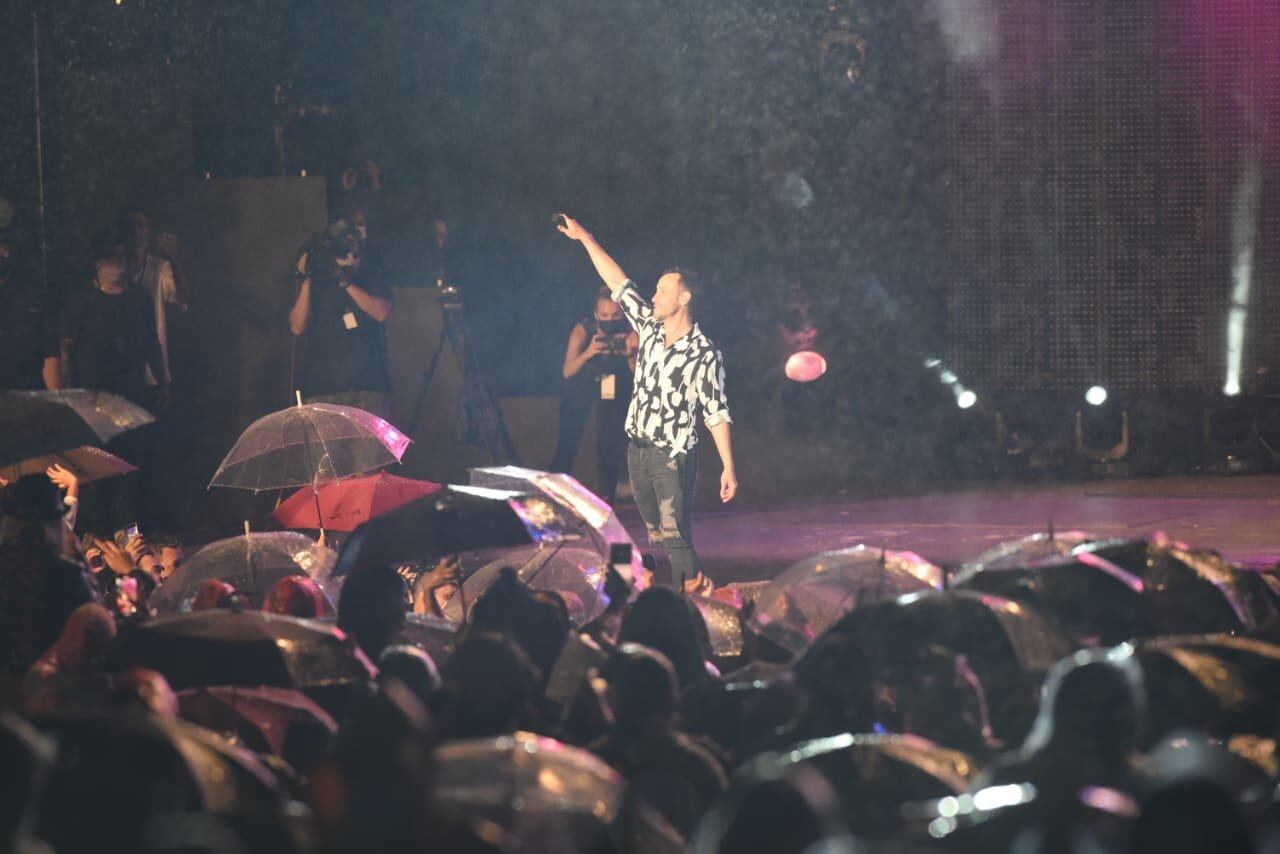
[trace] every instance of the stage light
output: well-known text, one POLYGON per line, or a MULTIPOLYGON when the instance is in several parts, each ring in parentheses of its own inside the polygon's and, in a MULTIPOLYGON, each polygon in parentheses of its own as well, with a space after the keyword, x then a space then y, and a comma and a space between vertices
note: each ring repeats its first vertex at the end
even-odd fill
POLYGON ((1091 387, 1086 391, 1085 396, 1086 402, 1093 407, 1101 406, 1107 402, 1109 396, 1107 391, 1103 386, 1096 385, 1091 387))
POLYGON ((929 357, 924 360, 924 367, 927 369, 935 369, 941 366, 941 360, 933 357, 929 357))
POLYGON ((943 370, 939 375, 939 379, 943 384, 950 385, 956 384, 958 380, 956 374, 949 370, 943 370))
POLYGON ((966 389, 961 391, 957 395, 957 405, 962 409, 969 409, 976 405, 978 399, 976 394, 972 391, 966 389))
POLYGON ((1257 224, 1262 182, 1260 146, 1255 142, 1246 152, 1243 173, 1236 191, 1232 225, 1232 274, 1233 284, 1227 324, 1226 371, 1223 392, 1226 396, 1234 397, 1240 395, 1248 317, 1250 307, 1257 224))
POLYGON ((815 351, 807 350, 793 353, 786 361, 784 372, 787 378, 795 382, 804 383, 815 381, 824 375, 827 369, 827 363, 824 357, 815 351))

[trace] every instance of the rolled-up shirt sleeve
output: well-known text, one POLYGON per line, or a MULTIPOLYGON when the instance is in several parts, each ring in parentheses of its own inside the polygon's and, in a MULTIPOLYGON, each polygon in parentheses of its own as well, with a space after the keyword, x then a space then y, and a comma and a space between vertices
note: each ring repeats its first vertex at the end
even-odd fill
POLYGON ((628 278, 617 290, 612 292, 612 299, 619 304, 624 315, 634 329, 638 332, 642 332, 652 322, 652 307, 641 295, 634 282, 628 278))
POLYGON ((698 398, 706 428, 714 427, 722 423, 732 423, 725 391, 725 375, 723 357, 717 349, 702 358, 697 372, 696 385, 698 398))

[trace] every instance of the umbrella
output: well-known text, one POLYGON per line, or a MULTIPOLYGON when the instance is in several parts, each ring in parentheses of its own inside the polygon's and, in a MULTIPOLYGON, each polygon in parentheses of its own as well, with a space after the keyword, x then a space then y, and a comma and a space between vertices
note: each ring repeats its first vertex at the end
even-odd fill
POLYGON ((538 844, 559 841, 555 847, 583 851, 590 842, 598 842, 604 825, 614 817, 623 791, 623 781, 615 770, 588 751, 523 731, 504 736, 447 743, 436 750, 435 789, 437 799, 467 814, 488 819, 522 840, 522 850, 551 850, 552 846, 538 844), (572 838, 577 844, 565 845, 572 838))
POLYGON ((918 591, 939 588, 943 585, 943 571, 912 552, 875 549, 860 545, 851 548, 823 553, 792 565, 771 581, 759 595, 750 622, 753 630, 793 653, 797 653, 843 616, 863 604, 918 591))
POLYGON ((60 391, 29 392, 17 391, 0 391, 0 467, 17 464, 41 456, 74 448, 104 444, 123 433, 151 423, 154 419, 143 409, 116 395, 79 389, 60 391))
POLYGON ((731 604, 709 597, 691 595, 690 599, 698 609, 707 628, 713 656, 717 658, 730 658, 741 656, 744 651, 744 638, 740 610, 731 604))
MULTIPOLYGON (((427 653, 438 667, 452 654, 457 634, 461 627, 459 622, 427 614, 406 614, 405 623, 391 641, 394 645, 405 644, 417 647, 427 653)), ((326 617, 315 621, 327 625, 336 625, 336 617, 326 617)))
POLYGON ((28 473, 42 472, 56 464, 68 470, 77 477, 80 485, 91 482, 129 473, 137 470, 135 466, 115 455, 93 446, 83 446, 76 448, 42 455, 18 462, 12 463, 14 479, 28 473))
POLYGON ((425 563, 448 554, 491 548, 527 545, 537 540, 547 529, 536 527, 529 519, 568 524, 550 502, 538 497, 519 496, 512 493, 470 487, 450 486, 438 492, 413 501, 359 526, 345 544, 333 572, 333 577, 341 577, 363 567, 421 562, 425 563))
POLYGON ((254 755, 193 724, 154 716, 93 713, 59 716, 38 721, 40 728, 56 737, 59 749, 40 817, 40 837, 61 851, 82 850, 143 851, 142 833, 156 816, 205 812, 263 822, 254 826, 264 829, 274 824, 278 832, 284 804, 275 778, 254 755), (94 838, 110 843, 92 845, 94 838))
POLYGON ((1076 647, 1066 633, 1050 618, 1031 607, 993 595, 957 590, 909 594, 893 601, 869 604, 845 616, 828 631, 853 637, 859 654, 869 657, 882 682, 902 685, 919 679, 920 664, 937 655, 964 656, 990 704, 990 717, 995 734, 1007 743, 1020 742, 1034 715, 1039 688, 1046 671, 1076 647))
POLYGON ((1034 560, 1023 566, 1009 565, 972 567, 955 581, 958 587, 990 592, 1032 605, 1057 618, 1080 642, 1115 644, 1130 638, 1175 633, 1206 633, 1256 630, 1276 618, 1276 607, 1263 581, 1254 574, 1240 570, 1211 552, 1199 551, 1157 535, 1148 538, 1084 542, 1062 556, 1034 560))
POLYGON ((973 560, 962 565, 953 582, 958 584, 977 573, 988 570, 1019 569, 1064 557, 1081 544, 1096 540, 1095 536, 1083 531, 1073 531, 1041 533, 1002 543, 984 552, 973 560))
POLYGON ((440 484, 394 476, 383 471, 372 474, 321 484, 315 489, 304 487, 293 494, 276 508, 272 516, 282 527, 289 528, 326 529, 332 531, 352 531, 361 524, 397 508, 417 498, 432 494, 443 488, 440 484))
POLYGON ((1149 743, 1181 730, 1193 729, 1224 738, 1239 734, 1253 734, 1273 738, 1275 712, 1280 706, 1280 645, 1262 640, 1225 635, 1206 635, 1157 638, 1135 642, 1136 656, 1142 667, 1144 687, 1148 695, 1148 711, 1144 734, 1149 743))
POLYGON ((336 560, 335 553, 306 536, 295 532, 263 532, 243 535, 210 543, 182 564, 151 595, 148 603, 157 613, 170 614, 189 610, 191 600, 204 582, 213 579, 224 581, 249 598, 254 605, 260 606, 274 583, 287 576, 301 575, 315 578, 319 582, 325 581, 336 560))
POLYGON ((544 496, 553 501, 583 523, 582 534, 594 540, 596 548, 603 554, 609 555, 612 545, 630 545, 632 549, 631 568, 619 567, 620 574, 638 589, 645 583, 641 552, 614 513, 612 507, 585 487, 570 475, 511 466, 470 469, 470 486, 544 496))
POLYGON ((312 725, 321 727, 331 735, 336 734, 338 727, 333 718, 319 706, 299 691, 269 687, 250 688, 234 686, 213 686, 187 690, 178 694, 180 713, 183 718, 213 731, 231 735, 256 752, 282 755, 289 729, 298 725, 312 725))
POLYGON ((846 819, 854 833, 872 838, 884 838, 897 830, 903 806, 909 802, 958 795, 967 789, 978 772, 977 764, 967 755, 914 735, 902 734, 889 735, 846 733, 800 743, 782 751, 764 754, 753 761, 750 766, 759 773, 776 776, 789 766, 804 764, 819 769, 840 795, 846 819))
POLYGON ((340 630, 312 621, 252 611, 214 610, 157 618, 121 636, 108 661, 111 670, 139 666, 159 671, 176 690, 215 685, 271 686, 290 688, 306 688, 363 682, 373 677, 373 667, 355 645, 340 630))
POLYGON ((444 615, 459 622, 464 619, 463 609, 465 604, 477 601, 497 579, 503 567, 515 568, 519 577, 530 589, 557 592, 565 602, 572 626, 578 627, 599 616, 608 603, 603 594, 608 560, 586 545, 577 543, 570 545, 563 541, 555 546, 512 548, 466 577, 461 590, 445 604, 444 615))
POLYGON ((400 460, 411 440, 389 423, 365 410, 328 404, 310 404, 291 407, 260 418, 245 430, 215 472, 210 485, 258 491, 300 486, 342 479, 367 472, 400 460))

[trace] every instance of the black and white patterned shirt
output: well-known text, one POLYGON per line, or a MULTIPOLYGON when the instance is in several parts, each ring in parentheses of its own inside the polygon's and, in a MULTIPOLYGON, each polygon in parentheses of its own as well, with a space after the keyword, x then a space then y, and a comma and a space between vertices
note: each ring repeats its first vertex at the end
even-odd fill
POLYGON ((633 282, 627 279, 612 296, 640 337, 632 395, 625 427, 628 436, 645 440, 668 450, 673 456, 692 449, 697 442, 696 415, 700 411, 707 428, 726 422, 731 423, 724 388, 723 357, 697 325, 668 348, 665 343, 662 323, 653 319, 651 306, 641 295, 633 282))

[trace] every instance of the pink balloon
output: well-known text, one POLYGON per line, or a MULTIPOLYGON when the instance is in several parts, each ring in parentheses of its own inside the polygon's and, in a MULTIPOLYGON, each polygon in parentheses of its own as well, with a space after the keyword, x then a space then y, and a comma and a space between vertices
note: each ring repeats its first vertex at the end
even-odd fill
POLYGON ((787 359, 784 371, 788 379, 797 382, 811 382, 818 379, 824 375, 827 369, 827 363, 824 357, 816 352, 807 350, 794 353, 787 359))

